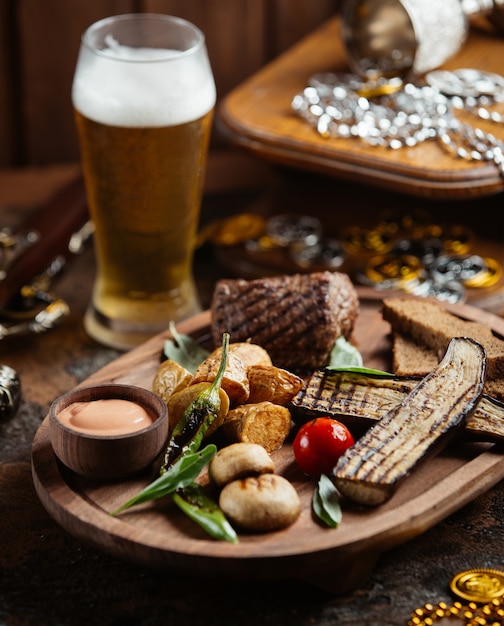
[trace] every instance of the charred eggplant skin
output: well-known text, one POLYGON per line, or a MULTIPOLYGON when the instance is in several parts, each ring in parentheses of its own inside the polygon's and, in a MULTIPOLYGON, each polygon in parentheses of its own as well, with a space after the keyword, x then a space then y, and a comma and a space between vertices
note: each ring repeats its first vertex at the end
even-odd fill
MULTIPOLYGON (((401 402, 404 398, 420 381, 422 377, 405 376, 337 370, 317 370, 307 380, 304 386, 292 400, 289 406, 293 420, 296 424, 301 424, 320 416, 329 416, 342 422, 356 434, 362 434, 385 415, 389 410, 401 402)), ((458 437, 470 441, 482 441, 492 443, 504 443, 504 403, 487 395, 483 394, 473 414, 466 423, 464 428, 457 433, 458 437)))
POLYGON ((360 504, 372 506, 380 505, 391 497, 400 482, 422 461, 440 451, 473 413, 482 395, 486 371, 486 354, 482 345, 470 338, 457 337, 452 339, 443 358, 437 367, 414 387, 399 404, 391 409, 364 434, 339 460, 334 470, 333 481, 342 495, 360 504))
POLYGON ((409 392, 417 385, 421 378, 392 376, 387 374, 381 375, 356 372, 324 369, 315 371, 307 380, 303 387, 292 400, 289 406, 294 422, 300 424, 320 416, 331 416, 356 429, 367 430, 373 422, 382 418, 388 410, 400 403, 409 392))

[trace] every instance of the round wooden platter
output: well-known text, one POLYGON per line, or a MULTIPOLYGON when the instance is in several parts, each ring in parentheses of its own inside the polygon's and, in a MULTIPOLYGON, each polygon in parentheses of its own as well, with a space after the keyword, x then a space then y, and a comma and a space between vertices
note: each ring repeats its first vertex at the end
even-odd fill
MULTIPOLYGON (((116 517, 109 513, 134 495, 154 478, 154 470, 127 482, 111 483, 95 483, 81 478, 56 461, 50 442, 47 417, 36 434, 32 448, 32 473, 37 494, 50 515, 71 534, 113 555, 153 568, 201 577, 284 578, 299 579, 335 593, 346 593, 364 583, 382 552, 423 532, 504 478, 504 457, 495 445, 482 443, 454 443, 437 456, 423 464, 401 483, 393 497, 385 505, 369 509, 342 502, 343 520, 337 529, 321 527, 312 516, 311 505, 314 483, 303 476, 294 464, 290 441, 273 454, 277 472, 294 482, 302 502, 302 512, 298 520, 286 530, 264 534, 240 534, 237 545, 211 539, 167 498, 130 509, 116 517)), ((362 291, 360 312, 352 339, 361 352, 366 366, 390 370, 391 347, 388 324, 381 317, 381 299, 362 291)), ((120 382, 150 388, 167 334, 157 336, 98 371, 83 383, 120 382)), ((487 323, 499 334, 504 336, 504 319, 468 305, 449 305, 448 309, 464 318, 487 323)), ((204 312, 179 325, 178 331, 192 336, 205 344, 209 344, 210 312, 204 312)))

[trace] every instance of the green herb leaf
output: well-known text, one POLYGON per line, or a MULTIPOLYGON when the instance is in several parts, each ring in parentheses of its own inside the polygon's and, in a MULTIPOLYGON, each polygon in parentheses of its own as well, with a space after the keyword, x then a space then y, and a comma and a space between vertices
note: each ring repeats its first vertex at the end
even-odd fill
POLYGON ((234 530, 219 507, 204 491, 203 487, 195 482, 186 487, 178 490, 172 494, 172 498, 176 505, 189 517, 198 524, 212 537, 216 539, 223 540, 233 543, 238 543, 238 538, 234 530))
POLYGON ((178 489, 183 488, 193 483, 202 470, 210 461, 217 452, 217 447, 213 444, 209 444, 199 452, 183 455, 159 477, 151 483, 138 494, 110 514, 116 515, 133 506, 139 504, 157 499, 174 492, 178 489))
POLYGON ((372 368, 360 367, 327 367, 325 371, 332 372, 346 372, 366 375, 384 378, 394 378, 395 375, 389 372, 378 370, 372 368))
POLYGON ((342 336, 336 340, 330 355, 328 368, 336 368, 363 367, 363 362, 362 357, 358 349, 349 342, 342 336))
POLYGON ((341 523, 342 515, 338 493, 333 483, 329 477, 323 474, 320 477, 312 499, 312 508, 315 515, 324 523, 331 528, 335 528, 341 523))
POLYGON ((177 332, 174 322, 169 322, 169 329, 173 339, 165 341, 163 353, 168 358, 176 362, 192 373, 194 373, 199 365, 206 359, 209 354, 207 350, 200 346, 197 342, 187 335, 181 335, 177 332))

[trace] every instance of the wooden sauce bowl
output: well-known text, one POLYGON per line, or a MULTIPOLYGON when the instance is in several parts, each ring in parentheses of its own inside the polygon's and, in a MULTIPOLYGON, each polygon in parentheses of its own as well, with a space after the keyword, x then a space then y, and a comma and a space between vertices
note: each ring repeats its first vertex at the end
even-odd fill
POLYGON ((118 480, 127 478, 139 473, 153 463, 166 445, 169 429, 167 407, 165 402, 153 392, 142 388, 124 384, 102 384, 93 386, 77 388, 59 397, 52 403, 49 413, 51 443, 55 454, 62 463, 81 476, 96 480, 118 480), (121 434, 92 434, 73 429, 60 421, 59 416, 64 409, 77 402, 89 402, 106 399, 117 399, 130 401, 138 404, 155 416, 154 422, 143 429, 121 434))

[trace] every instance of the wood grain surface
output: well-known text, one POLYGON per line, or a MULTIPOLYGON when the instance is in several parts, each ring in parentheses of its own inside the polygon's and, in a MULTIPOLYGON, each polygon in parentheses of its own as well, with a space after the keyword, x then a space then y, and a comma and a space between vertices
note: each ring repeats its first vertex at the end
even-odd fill
POLYGON ((0 3, 0 134, 0 167, 53 164, 74 161, 79 158, 77 136, 71 103, 71 85, 82 32, 95 21, 119 13, 144 12, 170 14, 190 20, 204 32, 219 98, 337 11, 338 0, 253 0, 214 0, 208 3, 197 0, 88 0, 69 3, 61 0, 8 0, 0 3))
MULTIPOLYGON (((475 197, 496 193, 504 189, 504 180, 493 163, 469 161, 454 157, 435 141, 424 142, 414 147, 394 150, 351 139, 322 137, 311 126, 292 111, 291 104, 293 97, 307 86, 309 77, 318 72, 350 72, 340 32, 340 20, 336 16, 313 33, 237 87, 220 102, 219 119, 231 142, 273 161, 358 182, 424 197, 449 199, 475 197)), ((503 72, 504 40, 483 26, 473 25, 467 43, 442 69, 473 68, 496 73, 503 72)), ((502 125, 485 123, 473 116, 464 115, 463 120, 494 134, 502 139, 502 125)))
MULTIPOLYGON (((369 509, 343 503, 343 521, 337 529, 321 528, 311 516, 311 501, 314 483, 304 477, 295 466, 289 441, 273 455, 277 470, 296 485, 303 507, 300 518, 290 527, 282 531, 265 534, 240 534, 239 544, 229 544, 212 540, 169 501, 165 499, 139 506, 113 518, 109 513, 146 485, 152 478, 151 473, 120 483, 96 483, 80 478, 56 461, 49 438, 47 417, 37 432, 32 449, 32 474, 37 494, 50 515, 71 534, 85 540, 107 552, 153 568, 176 570, 198 576, 232 576, 246 579, 292 577, 306 581, 335 593, 346 593, 364 582, 372 570, 379 556, 389 549, 423 532, 498 482, 504 475, 504 458, 496 445, 481 443, 455 443, 436 457, 423 464, 402 483, 392 498, 380 507, 369 509)), ((150 389, 167 333, 158 336, 114 361, 94 374, 81 384, 103 382, 130 383, 150 389)), ((352 338, 361 352, 366 366, 390 370, 391 347, 388 324, 381 318, 380 299, 361 299, 361 311, 352 338)), ((465 318, 489 324, 495 332, 504 335, 504 320, 468 305, 449 305, 449 309, 465 318)), ((208 345, 210 315, 207 311, 181 324, 178 330, 208 345)))

